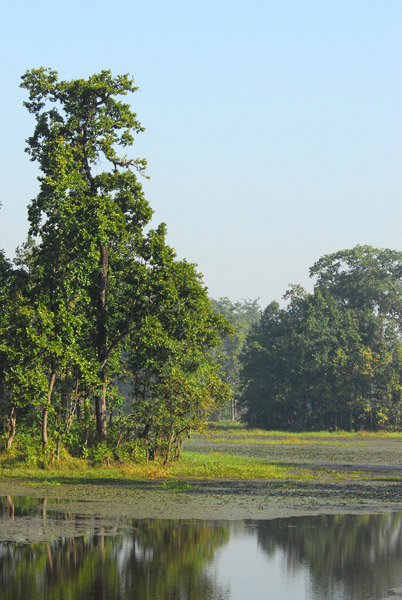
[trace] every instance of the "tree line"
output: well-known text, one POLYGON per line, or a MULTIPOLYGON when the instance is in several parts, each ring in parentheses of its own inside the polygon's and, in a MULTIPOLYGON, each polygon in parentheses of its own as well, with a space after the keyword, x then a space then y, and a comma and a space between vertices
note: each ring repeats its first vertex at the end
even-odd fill
POLYGON ((28 207, 29 237, 12 263, 0 252, 0 412, 5 447, 11 448, 18 431, 20 443, 32 449, 39 445, 57 458, 64 446, 76 456, 163 458, 165 462, 179 454, 182 440, 192 429, 202 428, 210 414, 230 397, 230 388, 220 377, 220 367, 210 359, 210 352, 232 328, 223 316, 213 311, 202 278, 193 264, 178 258, 166 242, 166 225, 151 228, 152 209, 145 198, 139 177, 145 176, 146 161, 123 154, 143 128, 133 110, 122 98, 137 91, 129 75, 114 76, 107 70, 85 79, 59 80, 57 72, 43 68, 26 71, 20 86, 29 93, 25 105, 36 121, 34 132, 28 139, 26 151, 40 169, 39 191, 28 207))
POLYGON ((386 249, 379 249, 368 246, 357 246, 353 249, 341 251, 321 257, 311 268, 310 274, 315 280, 313 292, 308 294, 301 286, 292 286, 285 295, 287 305, 282 309, 277 302, 270 303, 262 312, 258 323, 251 328, 240 358, 241 395, 239 401, 243 411, 242 418, 249 425, 272 429, 297 430, 319 430, 400 429, 402 425, 402 252, 386 249))

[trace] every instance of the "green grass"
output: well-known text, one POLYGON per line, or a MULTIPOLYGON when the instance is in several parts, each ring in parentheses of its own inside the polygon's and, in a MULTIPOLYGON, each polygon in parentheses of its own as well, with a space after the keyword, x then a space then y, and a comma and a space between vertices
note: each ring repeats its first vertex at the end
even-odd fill
POLYGON ((222 478, 245 479, 267 479, 271 480, 282 479, 294 479, 299 478, 306 479, 310 479, 314 477, 313 472, 308 469, 295 471, 291 467, 273 463, 267 460, 235 456, 218 452, 214 452, 202 453, 185 451, 183 455, 182 461, 170 467, 172 474, 177 477, 182 477, 194 479, 218 479, 222 478))
POLYGON ((294 469, 290 466, 271 462, 265 459, 257 459, 226 454, 218 452, 194 452, 184 451, 180 461, 164 466, 157 462, 146 464, 130 464, 93 467, 88 461, 81 459, 68 458, 41 468, 24 464, 10 464, 5 456, 0 457, 0 479, 13 480, 23 480, 28 484, 32 481, 43 484, 56 485, 63 483, 75 483, 115 481, 124 482, 158 479, 170 480, 203 479, 265 479, 269 480, 286 479, 309 479, 317 477, 317 473, 306 469, 294 469))
MULTIPOLYGON (((38 466, 34 463, 30 464, 15 449, 10 453, 5 452, 0 455, 0 480, 19 480, 28 485, 46 484, 50 485, 90 483, 95 484, 115 483, 123 485, 135 481, 164 480, 172 491, 177 480, 181 482, 177 489, 181 491, 186 480, 217 479, 237 479, 248 480, 259 479, 283 481, 288 480, 306 481, 311 480, 336 481, 361 477, 362 474, 317 468, 302 468, 292 463, 291 456, 297 456, 299 463, 303 445, 307 448, 309 444, 325 447, 354 446, 366 446, 381 440, 402 439, 402 433, 373 432, 333 432, 297 433, 246 429, 240 425, 214 425, 202 436, 194 436, 192 442, 206 441, 209 447, 204 450, 201 444, 196 446, 197 451, 191 451, 191 446, 184 448, 182 460, 165 466, 156 461, 148 464, 131 463, 103 465, 95 466, 85 459, 77 459, 64 454, 60 462, 49 463, 38 466), (294 450, 290 452, 288 461, 286 447, 281 453, 281 460, 275 461, 268 458, 256 458, 232 453, 236 445, 252 444, 293 446, 294 450), (227 448, 220 446, 227 443, 227 448)), ((320 451, 317 447, 318 457, 320 451)))

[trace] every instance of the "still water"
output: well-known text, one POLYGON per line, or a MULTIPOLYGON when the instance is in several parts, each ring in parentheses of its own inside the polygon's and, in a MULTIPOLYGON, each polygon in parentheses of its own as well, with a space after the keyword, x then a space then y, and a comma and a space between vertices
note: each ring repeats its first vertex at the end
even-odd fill
POLYGON ((9 497, 1 499, 0 534, 0 600, 286 600, 379 600, 402 591, 402 512, 371 515, 337 515, 254 521, 233 522, 107 519, 78 513, 55 501, 9 497))

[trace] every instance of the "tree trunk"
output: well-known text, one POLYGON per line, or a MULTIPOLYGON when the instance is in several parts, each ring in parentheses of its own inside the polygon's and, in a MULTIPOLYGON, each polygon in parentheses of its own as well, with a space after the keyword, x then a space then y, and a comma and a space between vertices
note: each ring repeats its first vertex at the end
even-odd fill
POLYGON ((46 406, 43 410, 42 415, 42 444, 44 448, 45 448, 48 442, 47 428, 48 414, 48 409, 46 406))
POLYGON ((79 400, 79 396, 78 392, 79 386, 79 381, 77 377, 76 381, 76 385, 74 393, 74 400, 72 405, 70 408, 69 414, 67 418, 64 430, 60 435, 59 439, 57 440, 56 451, 56 460, 59 461, 60 457, 60 453, 61 443, 65 435, 67 434, 72 422, 74 414, 78 406, 79 400))
POLYGON ((232 422, 236 420, 236 415, 237 417, 236 410, 236 402, 233 398, 231 401, 231 420, 232 422))
POLYGON ((166 452, 165 457, 163 464, 163 465, 167 465, 170 457, 172 445, 174 437, 174 430, 172 430, 169 438, 168 445, 166 452))
POLYGON ((105 439, 106 435, 107 428, 106 421, 106 383, 104 382, 102 386, 101 390, 98 394, 95 399, 96 426, 97 434, 100 439, 105 439))
POLYGON ((60 458, 60 452, 61 440, 59 440, 57 441, 56 450, 56 461, 58 462, 60 458))
POLYGON ((6 446, 7 449, 10 449, 16 434, 16 411, 14 406, 13 405, 10 409, 9 418, 9 423, 8 425, 9 429, 9 433, 6 446))
POLYGON ((42 417, 42 444, 45 449, 48 442, 47 424, 48 420, 48 407, 50 404, 54 385, 56 376, 56 372, 53 366, 53 368, 49 382, 49 386, 47 400, 47 406, 43 408, 42 417))
POLYGON ((106 389, 107 387, 105 369, 107 358, 107 331, 106 322, 107 294, 106 296, 108 273, 108 248, 103 244, 100 249, 100 262, 101 270, 99 276, 99 291, 97 313, 97 341, 98 359, 100 367, 100 378, 102 382, 100 390, 95 399, 96 426, 98 437, 103 440, 106 436, 106 408, 106 389))

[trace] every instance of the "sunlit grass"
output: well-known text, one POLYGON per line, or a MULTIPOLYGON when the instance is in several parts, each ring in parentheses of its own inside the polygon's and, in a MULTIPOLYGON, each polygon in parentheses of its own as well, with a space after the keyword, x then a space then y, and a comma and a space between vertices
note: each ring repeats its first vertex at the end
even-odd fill
POLYGON ((303 440, 307 440, 321 438, 325 438, 329 440, 341 438, 347 440, 372 439, 402 439, 402 432, 395 432, 379 431, 375 432, 369 431, 364 431, 352 432, 340 430, 331 432, 327 431, 303 432, 288 432, 255 428, 246 428, 240 423, 232 423, 228 421, 216 423, 210 423, 208 430, 204 433, 205 437, 212 438, 218 436, 224 440, 228 436, 237 438, 246 437, 268 437, 281 439, 285 438, 290 441, 294 439, 303 440))
POLYGON ((296 469, 266 460, 237 456, 216 452, 189 452, 185 451, 181 460, 165 466, 158 462, 143 464, 128 463, 123 465, 114 465, 95 467, 83 459, 68 458, 41 468, 24 464, 9 466, 4 456, 0 458, 0 479, 13 480, 22 480, 28 485, 41 483, 45 484, 58 485, 62 483, 84 483, 88 481, 101 483, 106 481, 122 483, 126 482, 159 479, 167 480, 172 479, 263 479, 270 480, 299 479, 306 480, 318 477, 317 472, 306 469, 296 469))
POLYGON ((99 482, 110 480, 118 480, 121 482, 134 480, 138 481, 152 479, 165 478, 169 476, 169 468, 164 466, 160 463, 154 462, 147 464, 133 463, 93 466, 88 460, 69 457, 58 462, 52 463, 42 467, 30 465, 21 465, 9 467, 0 460, 0 481, 3 479, 25 480, 30 479, 43 483, 50 482, 54 485, 62 483, 84 483, 89 480, 93 483, 99 480, 99 482))
POLYGON ((290 467, 270 462, 266 460, 231 455, 218 452, 201 453, 199 452, 184 452, 182 461, 171 466, 171 474, 177 477, 182 477, 198 479, 219 479, 223 478, 244 479, 267 479, 271 480, 278 479, 309 479, 314 477, 313 472, 307 469, 295 471, 290 467))

